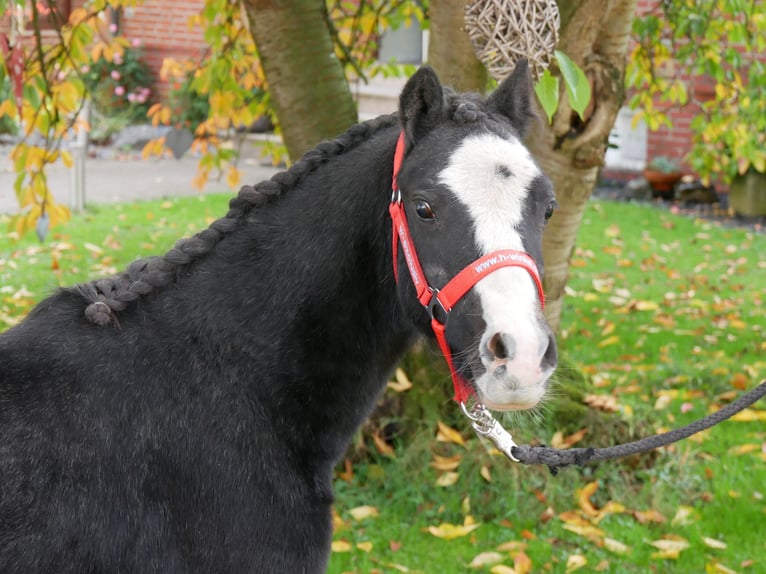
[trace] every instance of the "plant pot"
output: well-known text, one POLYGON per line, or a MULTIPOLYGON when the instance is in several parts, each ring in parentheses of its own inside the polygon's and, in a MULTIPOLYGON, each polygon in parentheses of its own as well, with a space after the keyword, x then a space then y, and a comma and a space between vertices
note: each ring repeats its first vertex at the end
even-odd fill
POLYGON ((749 172, 744 175, 735 177, 731 184, 729 192, 729 206, 735 213, 745 216, 766 216, 766 173, 756 172, 749 172))
POLYGON ((670 173, 657 171, 647 169, 642 173, 652 188, 654 197, 660 197, 664 199, 673 199, 675 194, 674 185, 680 181, 683 175, 681 172, 674 172, 670 173))

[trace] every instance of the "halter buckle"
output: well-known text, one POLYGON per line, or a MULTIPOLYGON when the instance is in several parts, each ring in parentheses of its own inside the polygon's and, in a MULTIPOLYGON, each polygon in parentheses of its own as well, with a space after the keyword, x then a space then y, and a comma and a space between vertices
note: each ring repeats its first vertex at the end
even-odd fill
POLYGON ((427 308, 431 319, 443 326, 445 326, 449 317, 449 312, 438 298, 439 290, 431 287, 429 287, 431 297, 427 305, 427 308))
POLYGON ((460 406, 465 416, 471 420, 471 426, 480 438, 485 438, 491 442, 495 448, 505 455, 510 460, 514 462, 521 462, 512 453, 512 448, 518 446, 513 439, 511 434, 500 424, 483 404, 477 403, 470 409, 466 406, 464 402, 460 402, 460 406))

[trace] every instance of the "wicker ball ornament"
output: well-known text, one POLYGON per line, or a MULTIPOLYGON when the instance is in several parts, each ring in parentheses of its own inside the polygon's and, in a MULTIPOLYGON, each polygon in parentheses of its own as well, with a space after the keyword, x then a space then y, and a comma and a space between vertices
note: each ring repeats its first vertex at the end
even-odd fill
POLYGON ((517 61, 522 58, 528 59, 533 77, 537 80, 550 63, 557 43, 560 20, 558 8, 555 0, 473 0, 466 5, 465 16, 466 30, 478 58, 486 67, 491 76, 499 82, 511 74, 517 61))

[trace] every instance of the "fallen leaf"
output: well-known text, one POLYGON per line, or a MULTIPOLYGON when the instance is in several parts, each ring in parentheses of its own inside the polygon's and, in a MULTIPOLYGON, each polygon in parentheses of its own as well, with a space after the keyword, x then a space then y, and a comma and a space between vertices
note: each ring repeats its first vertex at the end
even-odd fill
POLYGON ((353 549, 351 543, 345 540, 334 540, 331 546, 332 552, 339 553, 349 552, 353 549))
POLYGON ((671 525, 676 526, 687 526, 692 524, 698 520, 699 516, 697 512, 694 508, 687 506, 679 506, 679 507, 674 517, 671 521, 671 525))
POLYGON ((449 540, 465 536, 480 526, 480 523, 457 525, 449 523, 443 523, 437 526, 429 526, 427 530, 434 536, 443 539, 449 540))
POLYGON ((491 483, 492 479, 490 471, 488 466, 487 465, 483 465, 480 470, 481 475, 486 481, 491 483))
POLYGON ((395 381, 388 381, 388 387, 395 392, 404 392, 412 388, 413 384, 401 368, 397 368, 395 372, 395 381))
POLYGON ((598 516, 598 510, 591 504, 590 498, 596 491, 598 488, 598 481, 594 481, 587 484, 579 491, 578 498, 578 505, 586 515, 593 517, 598 516))
POLYGON ((746 443, 729 449, 728 453, 738 456, 761 450, 761 445, 752 443, 746 443))
POLYGON ((747 408, 732 416, 729 420, 741 422, 747 422, 766 421, 766 411, 757 411, 753 409, 747 408))
POLYGON ((652 509, 645 511, 634 511, 633 515, 641 524, 645 524, 648 522, 652 522, 663 523, 667 521, 666 517, 662 515, 659 511, 652 509))
POLYGON ((454 470, 458 467, 462 457, 463 456, 459 454, 451 457, 443 457, 438 455, 434 455, 430 466, 438 470, 443 471, 450 471, 454 470))
POLYGON ((583 398, 583 402, 592 408, 606 412, 618 412, 618 407, 617 400, 613 395, 601 394, 588 394, 583 398))
POLYGON ((631 548, 625 544, 621 542, 611 538, 605 537, 603 540, 605 548, 609 551, 616 554, 621 555, 629 554, 631 552, 631 548))
POLYGON ((637 310, 642 311, 653 311, 658 309, 659 307, 658 303, 651 301, 636 301, 633 307, 637 310))
POLYGON ((508 552, 512 554, 522 551, 526 549, 527 544, 526 542, 513 540, 500 544, 496 549, 497 551, 504 552, 508 552))
POLYGON ((346 458, 344 461, 344 471, 338 473, 338 477, 343 480, 350 483, 353 479, 354 474, 353 471, 353 467, 350 459, 346 458))
POLYGON ((671 539, 669 534, 667 538, 649 542, 649 544, 660 550, 660 552, 652 553, 650 557, 658 559, 678 559, 681 552, 690 546, 689 542, 680 537, 674 536, 671 539))
POLYGON ((494 566, 489 570, 491 574, 517 574, 515 569, 505 565, 499 564, 494 566))
POLYGON ((609 346, 619 343, 620 339, 618 335, 613 335, 600 341, 597 345, 599 348, 603 348, 609 346))
POLYGON ((739 574, 734 570, 729 568, 724 565, 717 562, 706 563, 705 570, 705 574, 739 574))
POLYGON ((374 506, 364 505, 349 510, 349 514, 351 515, 354 520, 359 521, 369 518, 374 518, 379 516, 379 511, 374 506))
POLYGON ((88 242, 85 242, 84 245, 85 249, 86 249, 92 253, 98 255, 100 255, 104 253, 103 249, 100 247, 88 242))
POLYGON ((459 477, 459 473, 455 472, 445 472, 439 476, 436 482, 436 485, 442 487, 447 487, 452 485, 456 483, 459 477))
POLYGON ((437 441, 442 442, 454 443, 455 444, 464 445, 464 439, 458 431, 439 421, 437 421, 438 428, 437 437, 437 441))
POLYGON ((373 543, 368 541, 364 542, 356 543, 356 547, 361 550, 367 553, 369 553, 373 548, 373 543))
POLYGON ((567 559, 566 574, 573 572, 582 568, 587 565, 587 559, 584 555, 578 554, 572 554, 567 559))
POLYGON ((345 528, 348 528, 348 526, 333 507, 332 516, 333 531, 336 532, 345 528))
POLYGON ((589 524, 585 525, 571 524, 564 524, 563 528, 584 537, 597 544, 601 543, 604 536, 605 532, 595 526, 589 524))
POLYGON ((516 574, 527 574, 532 571, 533 563, 527 554, 522 550, 514 556, 514 570, 516 574))
POLYGON ((380 431, 378 428, 372 435, 373 441, 377 450, 380 454, 391 458, 395 458, 395 454, 393 449, 380 435, 380 431))
POLYGON ((490 551, 486 552, 483 552, 474 557, 468 565, 469 568, 476 569, 493 565, 503 560, 504 556, 498 552, 490 551))
POLYGON ((727 545, 725 542, 715 539, 707 537, 702 537, 703 542, 707 547, 715 549, 726 549, 727 545))

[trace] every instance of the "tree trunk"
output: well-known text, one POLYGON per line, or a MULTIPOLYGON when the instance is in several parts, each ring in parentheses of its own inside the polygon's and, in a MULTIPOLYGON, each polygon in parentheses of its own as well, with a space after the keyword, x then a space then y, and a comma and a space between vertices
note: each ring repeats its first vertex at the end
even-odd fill
POLYGON ((326 8, 323 0, 243 0, 252 35, 258 48, 270 95, 282 133, 283 140, 292 159, 296 159, 321 141, 334 137, 358 121, 357 111, 341 63, 335 55, 330 33, 326 21, 326 8))
MULTIPOLYGON (((559 0, 561 16, 561 29, 558 49, 564 52, 584 69, 592 85, 592 102, 586 111, 584 121, 580 120, 568 104, 562 81, 562 100, 551 125, 541 125, 538 130, 533 129, 527 142, 531 151, 544 171, 552 180, 559 205, 544 234, 543 247, 545 268, 546 314, 553 328, 557 331, 560 324, 564 292, 568 276, 569 265, 577 234, 587 202, 594 188, 599 169, 603 164, 609 135, 624 99, 624 76, 628 43, 637 0, 570 0, 559 0)), ((560 75, 558 70, 552 69, 553 74, 560 75)))
POLYGON ((428 63, 432 66, 443 83, 449 85, 458 91, 485 91, 488 77, 484 65, 478 60, 465 30, 464 17, 466 0, 431 0, 429 5, 430 19, 430 34, 428 56, 428 63))

